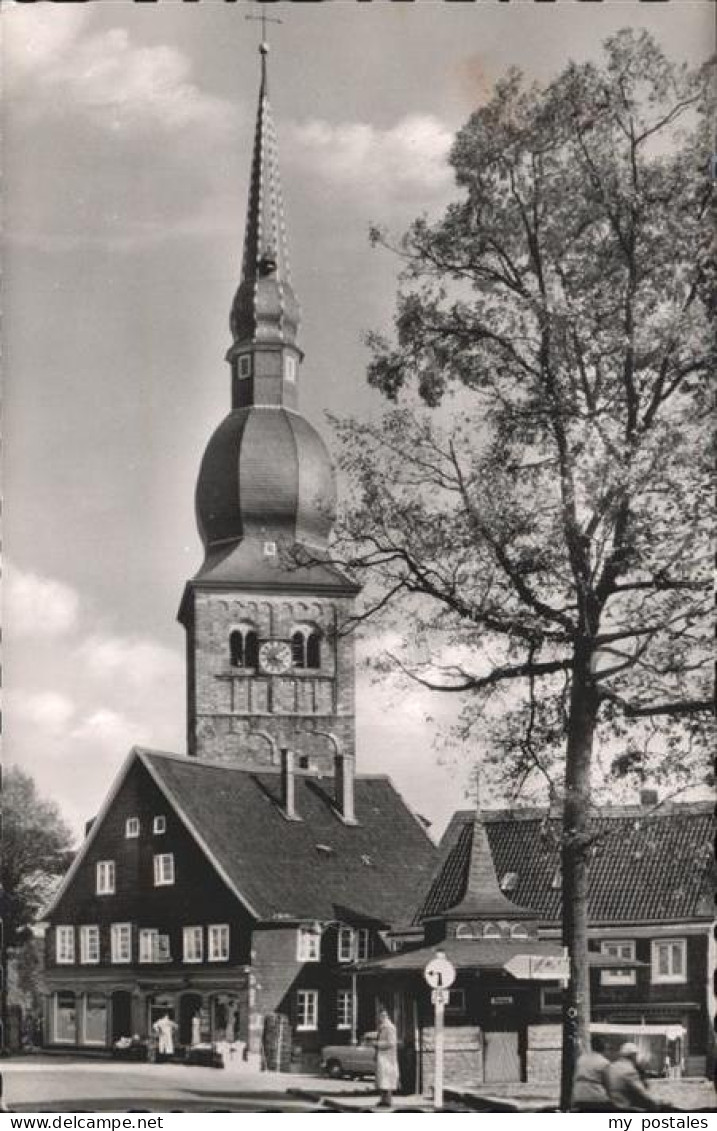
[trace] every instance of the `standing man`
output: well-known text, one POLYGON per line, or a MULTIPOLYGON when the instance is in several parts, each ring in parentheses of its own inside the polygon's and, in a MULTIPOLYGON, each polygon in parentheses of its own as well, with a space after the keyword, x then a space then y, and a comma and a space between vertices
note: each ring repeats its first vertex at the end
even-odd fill
POLYGON ((158 1045, 157 1052, 160 1057, 168 1057, 173 1055, 174 1051, 174 1034, 177 1028, 176 1024, 170 1017, 166 1011, 153 1025, 153 1030, 158 1040, 158 1045))
POLYGON ((382 1009, 379 1014, 378 1029, 376 1041, 376 1082, 380 1094, 379 1107, 392 1107, 392 1094, 398 1087, 397 1037, 396 1029, 386 1010, 382 1009))

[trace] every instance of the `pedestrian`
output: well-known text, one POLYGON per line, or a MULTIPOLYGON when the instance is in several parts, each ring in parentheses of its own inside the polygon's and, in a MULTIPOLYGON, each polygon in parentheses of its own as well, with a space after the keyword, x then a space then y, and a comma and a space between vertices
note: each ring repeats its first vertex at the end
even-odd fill
POLYGON ((614 1110, 640 1112, 658 1110, 657 1106, 645 1085, 638 1067, 638 1048, 633 1042, 626 1042, 620 1048, 617 1059, 609 1065, 606 1075, 607 1090, 614 1110))
POLYGON ((385 1009, 380 1009, 376 1042, 376 1083, 380 1094, 379 1107, 392 1107, 392 1095, 398 1086, 397 1033, 394 1025, 385 1009))
POLYGON ((591 1047, 579 1056, 576 1067, 572 1095, 572 1110, 576 1112, 605 1112, 614 1110, 607 1089, 607 1071, 610 1062, 604 1054, 605 1043, 602 1037, 595 1035, 591 1039, 591 1047))
POLYGON ((197 1011, 192 1018, 191 1029, 191 1041, 192 1047, 201 1044, 201 1033, 202 1023, 201 1012, 197 1011))
POLYGON ((174 1037, 177 1027, 176 1023, 172 1020, 167 1011, 153 1024, 153 1031, 157 1037, 158 1041, 158 1046, 157 1051, 159 1056, 172 1056, 174 1052, 174 1037))

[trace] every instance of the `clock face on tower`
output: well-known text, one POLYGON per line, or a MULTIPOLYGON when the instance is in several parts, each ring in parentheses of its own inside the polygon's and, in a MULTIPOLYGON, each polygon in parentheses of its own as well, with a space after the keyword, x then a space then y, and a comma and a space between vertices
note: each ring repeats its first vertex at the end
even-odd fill
POLYGON ((291 667, 292 657, 291 646, 287 641, 277 640, 270 640, 263 643, 259 650, 259 662, 262 670, 269 674, 281 674, 285 672, 291 667))

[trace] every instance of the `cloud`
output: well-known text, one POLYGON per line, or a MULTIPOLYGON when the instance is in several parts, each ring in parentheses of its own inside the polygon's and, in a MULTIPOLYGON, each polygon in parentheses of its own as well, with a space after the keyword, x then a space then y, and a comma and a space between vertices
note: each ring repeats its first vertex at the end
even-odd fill
POLYGON ((68 726, 75 713, 75 705, 67 696, 55 691, 32 692, 17 690, 7 695, 8 716, 36 728, 44 736, 56 735, 66 732, 68 726))
POLYGON ((20 572, 8 566, 4 600, 7 631, 11 636, 20 637, 38 636, 45 639, 64 635, 74 627, 77 621, 80 600, 74 590, 61 582, 29 572, 20 572))
POLYGON ((146 688, 148 684, 153 684, 171 679, 181 679, 182 665, 177 653, 149 639, 102 635, 96 634, 82 641, 78 649, 78 656, 93 678, 114 683, 119 679, 136 688, 146 688))
POLYGON ((141 740, 146 734, 146 728, 141 724, 132 721, 119 712, 106 708, 99 708, 83 718, 71 733, 70 738, 77 741, 89 741, 94 745, 99 744, 103 747, 116 748, 126 751, 133 743, 141 740))
POLYGON ((197 126, 203 129, 224 129, 237 116, 225 101, 202 90, 193 80, 191 64, 182 51, 164 44, 137 47, 124 27, 93 34, 87 30, 89 12, 53 13, 49 20, 43 4, 37 10, 25 5, 12 9, 5 24, 7 80, 11 96, 19 93, 21 109, 35 117, 64 117, 70 107, 96 124, 117 133, 169 133, 197 126))
POLYGON ((447 159, 454 135, 447 125, 432 115, 408 115, 386 130, 364 123, 348 123, 332 124, 326 121, 314 120, 304 124, 295 124, 286 131, 286 161, 302 167, 302 171, 321 177, 336 189, 373 203, 389 200, 404 203, 407 196, 418 196, 426 203, 442 200, 451 189, 453 178, 447 159))

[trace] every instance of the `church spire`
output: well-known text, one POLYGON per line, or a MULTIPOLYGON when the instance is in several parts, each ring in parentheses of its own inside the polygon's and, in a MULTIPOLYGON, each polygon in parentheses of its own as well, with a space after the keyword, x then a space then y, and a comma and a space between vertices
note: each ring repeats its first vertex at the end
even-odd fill
POLYGON ((263 41, 260 46, 261 78, 251 169, 241 279, 232 307, 230 321, 233 343, 227 355, 233 373, 233 408, 258 404, 296 406, 296 372, 302 356, 296 344, 300 316, 298 303, 291 284, 286 230, 278 161, 278 144, 269 101, 267 65, 268 45, 263 41))

